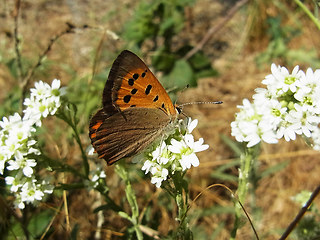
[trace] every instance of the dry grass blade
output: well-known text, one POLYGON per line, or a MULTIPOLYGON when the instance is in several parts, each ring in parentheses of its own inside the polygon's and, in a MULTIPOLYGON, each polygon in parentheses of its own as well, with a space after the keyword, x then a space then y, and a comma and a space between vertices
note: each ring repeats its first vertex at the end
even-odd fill
POLYGON ((242 204, 235 195, 230 188, 223 184, 212 184, 199 193, 193 200, 189 206, 187 212, 188 212, 194 202, 206 191, 212 188, 216 187, 220 187, 224 188, 229 191, 232 197, 235 198, 240 205, 246 216, 251 226, 252 230, 253 230, 257 240, 259 240, 259 237, 257 233, 249 215, 242 204))

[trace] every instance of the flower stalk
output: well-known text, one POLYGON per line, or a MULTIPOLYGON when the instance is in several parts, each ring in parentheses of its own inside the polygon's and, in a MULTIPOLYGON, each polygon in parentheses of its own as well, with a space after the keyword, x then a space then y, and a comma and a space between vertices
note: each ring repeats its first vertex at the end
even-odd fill
POLYGON ((119 176, 125 183, 125 191, 127 200, 131 208, 131 212, 132 212, 131 216, 130 216, 124 212, 119 212, 120 216, 121 216, 129 220, 132 224, 138 240, 142 240, 143 239, 143 235, 140 229, 139 216, 139 210, 134 190, 132 188, 129 178, 128 172, 123 162, 120 162, 116 165, 115 170, 116 172, 119 176))
MULTIPOLYGON (((250 180, 253 180, 252 176, 256 175, 253 171, 255 170, 254 165, 254 163, 257 159, 258 154, 258 150, 257 149, 261 146, 259 145, 256 146, 251 148, 247 148, 243 154, 241 154, 240 159, 240 164, 238 182, 238 186, 237 193, 238 199, 242 204, 245 202, 247 194, 249 190, 249 186, 253 187, 256 185, 250 180)), ((241 216, 243 216, 242 211, 243 211, 241 206, 237 200, 235 203, 235 220, 233 229, 231 233, 231 238, 229 239, 236 239, 237 228, 238 229, 239 229, 241 225, 241 216)))

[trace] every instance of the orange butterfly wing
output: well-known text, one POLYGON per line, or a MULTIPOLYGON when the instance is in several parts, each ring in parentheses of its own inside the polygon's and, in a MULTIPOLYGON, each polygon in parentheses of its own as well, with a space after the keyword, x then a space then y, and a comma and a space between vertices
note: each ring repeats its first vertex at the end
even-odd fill
POLYGON ((121 110, 122 111, 128 108, 133 107, 154 108, 158 108, 170 115, 176 115, 176 110, 169 96, 158 80, 140 58, 133 53, 125 49, 117 58, 114 62, 109 74, 108 80, 105 86, 103 94, 103 106, 107 112, 112 108, 113 108, 112 112, 121 110))
POLYGON ((110 71, 103 93, 103 108, 98 111, 90 121, 89 134, 93 146, 100 158, 104 158, 109 166, 122 158, 133 156, 141 151, 158 138, 166 131, 172 128, 172 124, 176 119, 177 113, 168 94, 156 78, 142 60, 130 51, 124 50, 117 58, 114 62, 110 71))

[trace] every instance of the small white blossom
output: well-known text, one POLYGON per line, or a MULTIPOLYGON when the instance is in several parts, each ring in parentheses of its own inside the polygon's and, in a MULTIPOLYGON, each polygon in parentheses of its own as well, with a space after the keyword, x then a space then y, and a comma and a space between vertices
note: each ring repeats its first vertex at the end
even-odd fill
POLYGON ((162 181, 166 180, 169 172, 168 171, 166 168, 161 168, 161 167, 159 164, 157 167, 153 167, 151 171, 151 172, 153 175, 153 177, 151 179, 151 183, 156 185, 157 188, 161 187, 162 181))
POLYGON ((144 164, 141 169, 146 172, 145 173, 146 175, 149 171, 150 173, 150 171, 154 164, 152 161, 148 160, 147 159, 144 163, 144 164))
POLYGON ((15 179, 15 177, 7 176, 5 179, 7 185, 11 185, 11 189, 10 187, 11 192, 16 192, 22 187, 23 183, 24 182, 22 182, 20 177, 16 177, 15 179))
POLYGON ((314 150, 320 151, 320 129, 318 126, 312 133, 311 137, 312 141, 312 146, 314 150))
POLYGON ((39 189, 37 187, 35 183, 37 181, 33 180, 35 181, 26 182, 23 186, 22 185, 21 192, 20 196, 21 194, 22 201, 29 203, 31 203, 35 201, 36 200, 41 200, 44 195, 44 193, 39 189))
POLYGON ((99 180, 102 179, 106 178, 106 175, 104 171, 101 166, 96 166, 98 167, 94 170, 91 170, 89 174, 89 179, 91 179, 92 180, 87 180, 84 182, 86 186, 89 190, 95 189, 99 184, 99 180))
POLYGON ((260 88, 256 89, 256 93, 253 97, 254 100, 252 104, 246 99, 243 100, 243 106, 238 106, 240 112, 236 114, 236 119, 231 124, 232 131, 231 135, 235 137, 238 142, 248 142, 247 146, 251 147, 262 141, 269 143, 277 143, 278 139, 284 137, 286 141, 295 140, 297 135, 303 135, 306 137, 312 137, 312 132, 317 129, 320 122, 320 70, 313 71, 309 68, 305 74, 297 65, 290 74, 286 68, 272 64, 271 69, 272 74, 269 75, 261 82, 266 85, 266 89, 260 88))
POLYGON ((24 111, 25 117, 32 120, 37 126, 41 126, 41 119, 46 118, 49 114, 54 115, 57 110, 61 105, 60 98, 64 93, 64 91, 60 89, 60 80, 54 79, 51 86, 48 84, 41 81, 35 83, 35 88, 31 89, 31 93, 30 97, 24 100, 24 105, 28 107, 24 111))
POLYGON ((8 175, 4 178, 11 192, 15 195, 15 205, 21 209, 25 207, 25 204, 31 203, 35 204, 48 194, 52 194, 53 187, 47 179, 40 182, 34 177, 34 168, 37 164, 36 160, 29 157, 33 154, 40 155, 40 152, 36 145, 36 141, 33 136, 36 131, 35 126, 41 126, 41 120, 49 115, 55 113, 61 104, 60 96, 64 94, 60 87, 60 81, 55 79, 51 86, 41 81, 35 83, 35 88, 30 89, 30 97, 24 100, 25 109, 23 118, 17 113, 7 118, 5 116, 0 123, 0 174, 3 174, 5 167, 8 171, 8 175))
POLYGON ((203 138, 201 138, 197 141, 194 141, 194 137, 191 133, 197 125, 198 121, 187 118, 187 119, 179 121, 177 131, 169 136, 156 147, 149 150, 144 153, 144 156, 148 159, 143 163, 142 169, 146 174, 150 172, 152 174, 151 181, 158 189, 162 184, 164 180, 165 182, 171 173, 172 175, 177 171, 185 171, 193 166, 195 167, 199 166, 199 160, 195 153, 208 149, 209 145, 205 144, 203 138))

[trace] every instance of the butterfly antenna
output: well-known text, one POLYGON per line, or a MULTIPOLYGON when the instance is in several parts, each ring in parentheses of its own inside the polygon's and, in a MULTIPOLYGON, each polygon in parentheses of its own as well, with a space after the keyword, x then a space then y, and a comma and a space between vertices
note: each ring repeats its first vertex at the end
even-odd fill
POLYGON ((184 108, 182 107, 188 105, 203 104, 221 104, 224 102, 220 101, 198 101, 200 102, 196 102, 184 103, 177 106, 180 108, 184 108))
POLYGON ((176 104, 178 101, 178 100, 183 92, 187 89, 189 88, 189 84, 187 84, 179 93, 175 102, 174 105, 178 105, 176 104))

